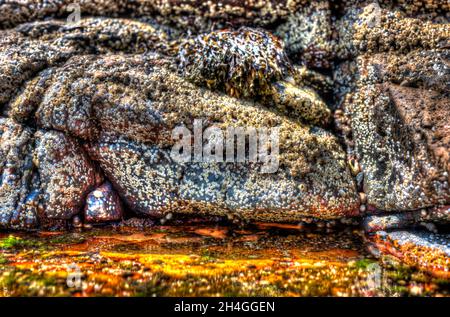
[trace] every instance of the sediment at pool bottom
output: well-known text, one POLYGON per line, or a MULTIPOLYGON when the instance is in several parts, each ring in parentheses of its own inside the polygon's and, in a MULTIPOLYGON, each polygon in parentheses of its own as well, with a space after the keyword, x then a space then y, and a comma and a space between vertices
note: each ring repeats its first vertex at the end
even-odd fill
POLYGON ((110 227, 76 230, 65 232, 36 232, 32 233, 0 232, 0 296, 450 296, 450 284, 448 280, 433 277, 424 272, 401 264, 393 258, 386 256, 376 260, 368 253, 359 229, 351 228, 328 231, 302 231, 293 226, 260 223, 249 227, 237 227, 214 224, 159 225, 144 229, 128 227, 110 227))

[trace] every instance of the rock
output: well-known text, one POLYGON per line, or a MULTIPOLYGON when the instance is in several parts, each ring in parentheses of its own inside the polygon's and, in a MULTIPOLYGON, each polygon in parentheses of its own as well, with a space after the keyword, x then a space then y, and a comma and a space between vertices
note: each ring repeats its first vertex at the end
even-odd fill
POLYGON ((0 105, 8 102, 13 96, 18 88, 28 80, 32 79, 36 74, 54 64, 63 61, 75 52, 69 47, 59 47, 52 43, 39 41, 25 38, 15 31, 0 31, 0 105))
POLYGON ((321 1, 311 1, 288 17, 286 22, 277 27, 275 34, 281 38, 285 44, 288 55, 292 58, 299 61, 308 67, 326 69, 331 67, 331 61, 333 56, 331 13, 329 1, 321 1))
POLYGON ((369 83, 378 83, 389 82, 406 87, 429 89, 445 94, 450 90, 450 68, 446 62, 450 59, 450 51, 447 49, 437 49, 429 50, 417 49, 406 54, 392 53, 388 53, 366 54, 359 56, 357 60, 358 66, 361 71, 357 74, 361 77, 358 80, 369 83))
POLYGON ((438 205, 448 204, 450 197, 448 173, 449 169, 448 160, 449 146, 446 118, 450 115, 448 107, 450 100, 435 92, 423 90, 416 88, 407 88, 388 83, 380 85, 368 85, 361 88, 354 93, 351 103, 346 104, 346 109, 349 113, 351 118, 352 135, 355 141, 355 150, 359 158, 364 174, 364 190, 367 196, 368 203, 382 210, 411 210, 438 205), (423 124, 426 117, 431 118, 427 125, 423 124))
MULTIPOLYGON (((149 89, 139 91, 127 88, 130 81, 143 82, 139 77, 145 78, 144 73, 148 67, 145 63, 146 59, 136 57, 126 58, 116 55, 110 55, 100 59, 92 56, 75 57, 62 68, 56 70, 52 80, 42 97, 43 101, 35 111, 36 122, 42 127, 66 132, 85 140, 95 139, 101 134, 111 134, 147 141, 154 139, 157 133, 153 129, 160 124, 160 117, 147 105, 148 101, 145 92, 150 93, 149 89), (136 74, 121 74, 125 69, 124 62, 135 66, 136 74)), ((16 108, 11 110, 11 115, 15 115, 16 108)))
POLYGON ((122 219, 123 212, 122 205, 118 195, 114 190, 109 182, 106 182, 87 195, 85 208, 84 211, 84 217, 85 221, 89 223, 108 222, 122 219))
POLYGON ((338 20, 334 26, 337 33, 338 40, 335 48, 337 57, 341 59, 347 59, 365 53, 374 53, 395 51, 401 53, 406 53, 416 49, 436 49, 441 48, 448 44, 448 35, 450 31, 450 24, 446 23, 435 23, 426 19, 415 17, 409 17, 400 10, 395 10, 381 6, 376 2, 365 3, 363 2, 349 7, 344 13, 343 17, 338 20))
POLYGON ((280 81, 273 84, 272 97, 276 107, 284 113, 292 117, 296 117, 301 119, 304 121, 314 125, 325 126, 330 122, 331 116, 331 112, 327 105, 313 89, 306 87, 299 87, 288 82, 284 82, 280 81))
POLYGON ((33 161, 38 171, 40 179, 42 196, 42 202, 44 210, 45 218, 52 219, 69 219, 81 211, 86 196, 94 187, 102 182, 102 177, 79 145, 77 141, 61 132, 53 131, 39 131, 35 133, 36 144, 33 156, 33 161))
POLYGON ((375 0, 366 1, 354 0, 343 0, 334 2, 335 10, 340 13, 344 12, 350 8, 365 6, 369 5, 373 8, 375 4, 383 8, 395 9, 409 16, 417 16, 425 20, 442 17, 450 9, 450 5, 448 3, 438 0, 424 0, 404 1, 400 1, 393 3, 388 0, 375 1, 375 0))
POLYGON ((311 188, 306 187, 303 183, 281 172, 276 175, 260 175, 257 171, 243 167, 234 167, 227 164, 210 164, 192 163, 184 165, 178 164, 170 159, 170 154, 155 147, 146 147, 141 144, 95 144, 90 152, 100 165, 119 193, 132 209, 151 216, 161 216, 169 212, 182 213, 202 213, 223 216, 231 214, 250 220, 295 221, 306 215, 324 218, 333 218, 357 214, 357 200, 350 200, 353 205, 347 206, 345 197, 327 198, 315 195, 311 188), (123 161, 127 164, 117 164, 123 161))
MULTIPOLYGON (((131 208, 143 213, 157 216, 169 212, 206 212, 221 215, 231 212, 252 219, 288 220, 299 219, 303 215, 331 218, 358 214, 358 197, 348 169, 343 160, 345 156, 334 137, 323 129, 311 127, 284 118, 254 102, 243 101, 197 87, 187 82, 164 67, 154 66, 134 82, 133 94, 151 96, 149 101, 141 100, 147 106, 141 108, 156 114, 161 120, 160 125, 153 128, 150 121, 146 126, 148 135, 154 139, 152 145, 142 144, 139 134, 129 134, 128 138, 136 141, 108 137, 100 138, 98 142, 92 142, 88 150, 93 160, 97 161, 120 195, 131 208), (175 143, 170 136, 172 129, 179 125, 192 128, 192 118, 202 119, 205 125, 213 123, 224 130, 230 126, 280 127, 280 169, 274 175, 260 174, 260 164, 217 163, 211 164, 201 164, 193 162, 182 164, 175 162, 170 155, 170 148, 175 143)), ((121 65, 128 65, 132 73, 134 66, 121 57, 121 65)), ((126 118, 128 113, 123 112, 121 117, 126 118)), ((100 91, 93 86, 91 91, 100 91)), ((126 111, 134 111, 129 106, 126 111)))
MULTIPOLYGON (((166 56, 152 52, 142 54, 139 48, 130 51, 131 39, 145 35, 149 45, 153 45, 152 30, 148 25, 123 20, 90 18, 66 26, 50 21, 18 26, 11 37, 14 41, 27 41, 33 38, 36 42, 65 48, 69 53, 57 63, 44 62, 34 78, 27 75, 23 88, 16 94, 9 94, 3 113, 17 121, 37 127, 35 161, 43 190, 42 205, 46 219, 70 219, 83 208, 84 197, 101 183, 97 168, 102 170, 117 192, 131 210, 145 215, 158 216, 171 212, 196 213, 209 213, 215 215, 235 214, 243 218, 273 221, 297 221, 305 216, 328 218, 359 215, 359 202, 352 178, 345 163, 345 154, 333 134, 310 124, 326 124, 331 111, 313 90, 283 81, 284 72, 272 78, 269 72, 260 78, 270 84, 270 93, 274 94, 272 87, 285 87, 276 94, 277 106, 263 102, 237 99, 191 84, 177 74, 175 60, 170 57, 170 49, 161 49, 166 56), (171 158, 171 149, 177 142, 172 136, 174 128, 182 126, 192 131, 194 120, 201 120, 204 127, 213 125, 223 131, 234 127, 262 129, 279 128, 279 155, 273 175, 262 173, 266 167, 260 152, 258 162, 254 161, 213 163, 203 162, 180 163, 171 158), (298 118, 288 118, 284 108, 296 109, 298 118), (114 31, 128 35, 117 43, 113 35, 114 31), (56 156, 57 150, 66 154, 56 156), (116 55, 115 50, 124 50, 116 55), (65 172, 61 168, 66 163, 65 172)), ((260 34, 265 43, 272 41, 274 50, 275 60, 284 54, 271 34, 242 29, 226 36, 237 38, 243 34, 251 35, 260 34)), ((320 85, 321 77, 304 71, 298 76, 320 85)), ((289 68, 290 64, 280 59, 280 67, 289 68)), ((32 51, 24 54, 29 58, 34 58, 32 51)), ((241 53, 241 58, 255 57, 241 53)), ((261 52, 269 50, 261 45, 261 52)))
MULTIPOLYGON (((450 30, 448 23, 411 14, 410 17, 398 8, 394 9, 374 3, 367 5, 355 2, 344 11, 344 15, 336 24, 339 34, 337 45, 337 55, 348 60, 339 64, 334 71, 336 103, 335 122, 345 141, 350 162, 357 162, 361 169, 359 181, 367 201, 368 213, 383 211, 392 213, 406 211, 412 214, 402 213, 396 215, 370 216, 365 222, 366 229, 370 231, 399 228, 403 226, 416 224, 423 220, 446 224, 449 218, 440 211, 450 201, 449 180, 449 127, 447 123, 450 114, 449 83, 450 70, 448 64, 450 53, 446 44, 450 30), (420 211, 427 207, 427 216, 424 220, 420 211)), ((404 8, 411 12, 419 8, 405 4, 404 8)), ((427 7, 432 11, 442 7, 438 4, 427 7)))
POLYGON ((334 80, 330 77, 319 72, 309 69, 304 66, 294 65, 293 68, 294 68, 293 73, 295 83, 299 86, 304 86, 312 88, 317 92, 322 95, 328 96, 333 93, 334 88, 335 84, 334 80))
POLYGON ((1 208, 0 213, 0 219, 1 227, 22 229, 35 227, 39 225, 43 226, 52 225, 51 219, 67 220, 80 211, 85 195, 102 179, 77 142, 62 133, 53 131, 46 132, 40 131, 34 133, 32 129, 19 124, 10 119, 0 118, 0 124, 2 132, 1 146, 2 180, 0 191, 1 208))
MULTIPOLYGON (((336 95, 340 96, 340 107, 345 113, 336 119, 347 144, 347 152, 357 158, 364 174, 363 186, 369 205, 377 209, 388 211, 398 211, 415 210, 428 207, 448 205, 450 200, 449 181, 449 159, 450 144, 448 118, 450 114, 449 82, 450 70, 448 66, 449 49, 423 49, 430 46, 409 45, 406 55, 400 53, 403 49, 395 46, 390 48, 391 52, 377 53, 389 49, 382 46, 376 46, 371 50, 374 54, 362 54, 354 61, 341 64, 334 75, 340 78, 336 90, 336 95)), ((448 25, 432 24, 428 22, 416 21, 418 30, 434 30, 431 39, 437 38, 446 31, 448 25)), ((411 41, 420 35, 415 34, 408 37, 407 41, 411 41)), ((428 44, 435 46, 432 39, 428 44)))
POLYGON ((439 207, 431 208, 427 210, 423 209, 392 214, 382 215, 370 215, 365 218, 363 222, 364 232, 371 232, 382 231, 411 227, 426 224, 430 222, 446 223, 450 222, 450 206, 439 207))
POLYGON ((444 225, 449 223, 448 207, 450 198, 449 184, 449 131, 448 118, 450 114, 449 83, 450 70, 448 66, 449 57, 448 38, 450 31, 448 22, 437 17, 445 6, 438 3, 424 5, 421 1, 400 4, 394 8, 376 2, 364 3, 355 1, 346 8, 342 7, 343 15, 334 26, 338 34, 336 45, 336 56, 344 61, 338 63, 334 70, 336 104, 335 123, 345 141, 350 165, 359 167, 356 171, 359 190, 364 192, 364 199, 367 203, 367 215, 362 224, 368 235, 368 240, 375 244, 375 254, 390 255, 439 277, 449 278, 449 235, 403 229, 407 227, 418 228, 422 226, 431 231, 438 232, 435 223, 444 225), (417 14, 427 12, 437 13, 426 17, 417 14))
POLYGON ((408 265, 416 267, 440 278, 446 279, 450 278, 450 234, 435 234, 419 231, 396 231, 390 232, 380 231, 369 238, 375 245, 382 255, 391 255, 401 260, 408 265))
POLYGON ((365 218, 363 222, 363 227, 366 232, 372 232, 381 231, 411 227, 418 224, 422 221, 426 220, 429 214, 430 213, 419 211, 412 211, 400 213, 389 215, 371 215, 365 218))
POLYGON ((33 167, 32 159, 33 141, 33 134, 32 130, 17 123, 10 119, 0 118, 0 164, 1 168, 0 199, 0 228, 32 228, 38 225, 38 207, 41 190, 39 180, 33 167))
POLYGON ((0 28, 11 27, 21 23, 53 17, 60 18, 65 18, 79 10, 80 16, 96 16, 115 17, 128 14, 134 17, 146 17, 151 16, 160 22, 168 24, 174 24, 179 28, 197 31, 204 31, 209 30, 213 27, 220 29, 232 24, 238 26, 243 24, 266 25, 272 24, 284 18, 303 4, 304 0, 272 0, 261 2, 253 0, 238 1, 230 0, 223 0, 219 2, 205 2, 177 0, 171 1, 156 1, 138 0, 134 1, 122 0, 100 0, 92 1, 84 0, 77 2, 78 6, 74 6, 73 0, 29 0, 24 2, 1 2, 0 10, 3 14, 0 18, 0 28))
POLYGON ((87 18, 71 24, 67 24, 60 21, 35 22, 21 25, 12 30, 0 30, 0 105, 7 105, 3 115, 8 115, 9 107, 21 108, 19 113, 15 114, 15 119, 20 120, 32 113, 34 109, 41 101, 42 93, 51 79, 52 73, 52 66, 63 63, 73 56, 88 55, 93 53, 102 54, 117 51, 123 51, 129 53, 143 53, 151 50, 170 54, 172 49, 170 43, 170 32, 161 28, 144 23, 125 19, 113 19, 87 18), (24 91, 17 97, 16 90, 22 86, 24 91))

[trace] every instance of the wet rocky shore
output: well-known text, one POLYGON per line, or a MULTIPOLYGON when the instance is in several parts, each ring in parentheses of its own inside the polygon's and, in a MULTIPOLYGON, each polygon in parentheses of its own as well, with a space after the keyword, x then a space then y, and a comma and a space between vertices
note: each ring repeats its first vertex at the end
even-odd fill
MULTIPOLYGON (((189 223, 189 219, 205 219, 195 224, 229 247, 230 253, 240 254, 242 246, 233 244, 260 233, 229 234, 228 227, 251 228, 262 222, 293 228, 292 245, 298 252, 309 245, 303 228, 318 230, 315 234, 326 240, 324 250, 341 250, 347 240, 359 239, 344 255, 345 263, 326 262, 323 266, 353 280, 357 261, 380 263, 383 270, 388 270, 387 257, 434 280, 429 295, 448 295, 445 284, 450 278, 450 159, 450 7, 446 1, 299 1, 176 1, 83 1, 45 0, 13 1, 5 0, 0 2, 0 215, 2 284, 17 271, 28 281, 33 264, 28 264, 30 245, 40 245, 39 258, 49 252, 49 259, 62 267, 74 257, 92 257, 91 252, 107 252, 129 236, 133 237, 122 253, 102 259, 108 263, 122 257, 145 272, 148 263, 170 254, 165 246, 158 245, 158 256, 141 252, 142 245, 168 236, 157 237, 159 229, 183 237, 190 244, 201 239, 189 223), (176 160, 173 152, 180 140, 200 149, 200 160, 193 153, 176 160), (208 143, 206 133, 232 135, 231 156, 227 142, 208 143), (238 128, 249 129, 241 145, 233 139, 238 128), (253 131, 276 131, 276 144, 253 131), (59 261, 57 253, 73 235, 82 239, 68 244, 59 261), (206 224, 213 217, 216 223, 226 224, 218 230, 206 224), (49 242, 54 234, 63 241, 54 247, 49 242), (193 132, 181 140, 175 131, 193 132), (253 139, 260 147, 257 152, 249 149, 253 139), (241 146, 245 149, 243 158, 233 152, 241 146), (196 140, 198 129, 205 139, 196 140), (341 246, 329 247, 341 241, 341 246)), ((277 281, 269 281, 267 287, 255 284, 241 295, 366 295, 336 278, 336 285, 312 286, 315 291, 286 286, 270 289, 277 281)), ((271 257, 276 244, 285 242, 285 233, 262 230, 264 238, 251 243, 264 249, 261 263, 254 264, 259 277, 265 266, 298 280, 306 277, 293 269, 287 273, 282 260, 271 257)), ((193 295, 233 294, 243 289, 232 282, 239 270, 220 255, 223 288, 193 295)), ((152 272, 170 281, 153 292, 157 295, 184 294, 189 290, 171 287, 176 268, 152 272)), ((396 285, 403 291, 379 291, 383 295, 427 294, 427 283, 396 285)), ((182 248, 186 261, 200 261, 198 253, 182 248)), ((125 278, 117 281, 117 294, 127 295, 125 278)), ((291 265, 302 267, 302 257, 290 256, 291 265)), ((96 275, 106 268, 94 265, 96 275)), ((65 294, 56 284, 54 294, 65 294)), ((86 295, 88 287, 73 294, 86 295)), ((342 251, 329 251, 339 257, 342 251)), ((10 292, 25 292, 13 287, 10 292)), ((129 295, 138 294, 131 287, 129 295)))

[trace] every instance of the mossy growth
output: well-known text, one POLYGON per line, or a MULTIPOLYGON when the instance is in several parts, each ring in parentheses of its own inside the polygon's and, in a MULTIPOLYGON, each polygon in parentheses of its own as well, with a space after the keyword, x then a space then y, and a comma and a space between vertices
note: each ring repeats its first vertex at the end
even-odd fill
POLYGON ((5 249, 12 249, 28 247, 36 246, 38 244, 37 243, 31 240, 23 239, 19 237, 17 237, 13 235, 9 235, 8 237, 1 239, 0 240, 0 248, 5 249))
POLYGON ((8 263, 9 262, 7 258, 2 255, 0 255, 0 265, 3 265, 8 263))
POLYGON ((366 259, 362 259, 355 262, 355 267, 359 269, 366 269, 371 265, 378 262, 374 260, 365 258, 366 259))
POLYGON ((200 252, 201 257, 201 261, 204 262, 213 262, 217 260, 217 256, 211 251, 207 249, 202 249, 200 252))
POLYGON ((40 296, 44 295, 61 296, 67 296, 64 289, 66 288, 65 279, 59 279, 51 274, 43 273, 35 273, 28 269, 23 269, 15 268, 0 275, 0 291, 9 296, 16 296, 26 294, 29 296, 40 296))

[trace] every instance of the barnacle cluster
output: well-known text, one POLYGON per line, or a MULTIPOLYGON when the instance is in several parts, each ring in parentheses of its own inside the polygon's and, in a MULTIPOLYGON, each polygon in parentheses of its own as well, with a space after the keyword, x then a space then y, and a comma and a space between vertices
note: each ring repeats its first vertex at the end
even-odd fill
POLYGON ((0 1, 0 152, 0 226, 7 228, 30 228, 63 221, 82 228, 82 222, 118 221, 124 213, 168 218, 176 213, 201 214, 268 221, 298 221, 311 217, 327 219, 368 215, 368 229, 397 230, 400 226, 432 221, 448 223, 450 157, 448 120, 449 110, 449 39, 448 4, 437 0, 391 1, 313 1, 293 0, 201 2, 180 0, 144 1, 80 1, 81 20, 64 22, 68 0, 31 0, 27 1, 0 1), (226 130, 230 127, 279 128, 279 169, 269 176, 259 173, 260 162, 179 163, 170 158, 173 128, 181 125, 191 130, 194 118, 226 130), (381 209, 383 216, 373 218, 381 209))
MULTIPOLYGON (((234 97, 253 98, 259 100, 267 106, 274 107, 292 117, 296 117, 310 123, 324 126, 330 121, 330 111, 328 107, 316 91, 308 87, 309 84, 320 85, 327 82, 313 71, 306 72, 302 67, 292 65, 285 52, 281 40, 270 33, 261 29, 244 27, 234 31, 226 30, 213 32, 188 40, 180 46, 178 57, 182 75, 194 83, 215 90, 221 90, 234 97)), ((318 89, 323 91, 323 86, 318 89)))
MULTIPOLYGON (((19 27, 20 32, 8 33, 4 39, 10 44, 3 53, 4 61, 0 66, 6 79, 2 82, 4 103, 3 113, 20 128, 31 125, 29 148, 21 149, 19 145, 12 144, 12 151, 19 151, 24 155, 37 157, 33 171, 40 183, 36 185, 38 211, 34 213, 33 226, 43 225, 45 219, 71 220, 76 227, 83 221, 95 222, 117 219, 115 203, 88 194, 106 178, 132 212, 153 216, 163 216, 168 213, 199 213, 274 221, 296 221, 305 217, 330 218, 355 215, 358 209, 358 200, 345 161, 345 155, 335 137, 328 131, 311 126, 294 117, 290 119, 279 111, 259 102, 235 98, 194 85, 176 73, 173 60, 163 45, 168 37, 160 30, 124 19, 109 19, 89 18, 68 26, 50 22, 19 27), (263 128, 280 127, 280 167, 276 175, 258 174, 258 164, 243 166, 236 164, 176 164, 168 155, 172 143, 171 130, 181 124, 192 127, 192 118, 202 118, 206 125, 213 123, 224 129, 231 126, 263 128), (68 176, 61 173, 64 165, 70 166, 68 176), (115 38, 114 31, 124 35, 127 40, 115 38), (18 56, 16 61, 7 60, 8 54, 18 56), (57 148, 66 157, 58 157, 55 153, 57 148), (142 54, 142 47, 154 51, 142 54), (32 141, 36 138, 40 141, 37 148, 32 141), (84 205, 87 213, 79 218, 84 205), (96 169, 101 170, 101 178, 96 175, 96 169), (24 88, 15 94, 17 85, 24 88), (90 211, 91 205, 100 207, 90 211)), ((277 87, 278 107, 296 108, 298 113, 312 122, 319 122, 330 113, 327 106, 312 89, 303 90, 287 81, 271 79, 261 72, 261 78, 273 96, 277 87), (319 106, 327 110, 313 114, 319 106)), ((21 200, 20 190, 27 194, 33 188, 28 177, 9 192, 4 188, 0 193, 13 202, 0 212, 5 216, 4 227, 11 227, 11 215, 24 213, 14 206, 21 200)), ((261 65, 273 65, 264 43, 257 42, 251 29, 242 29, 249 37, 247 45, 254 47, 271 61, 261 65)), ((270 68, 271 77, 282 76, 281 67, 277 72, 270 68)), ((260 35, 269 40, 269 33, 255 32, 260 35)), ((287 60, 283 67, 287 70, 290 66, 287 60)), ((24 227, 24 221, 19 221, 18 227, 24 227)), ((283 53, 281 45, 276 52, 283 53)), ((307 78, 299 72, 299 78, 307 78)))
POLYGON ((291 71, 291 65, 285 52, 281 41, 270 33, 262 29, 244 27, 237 30, 224 30, 213 32, 190 39, 183 44, 179 52, 180 66, 184 75, 195 83, 204 85, 210 88, 225 90, 229 95, 239 97, 252 97, 270 93, 271 82, 287 76, 291 71))

